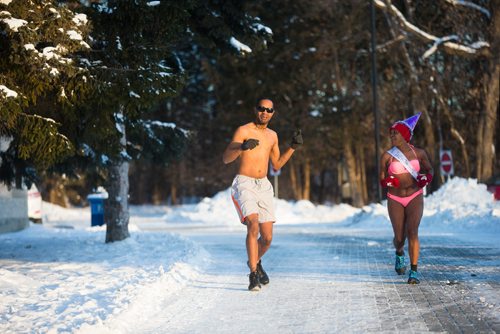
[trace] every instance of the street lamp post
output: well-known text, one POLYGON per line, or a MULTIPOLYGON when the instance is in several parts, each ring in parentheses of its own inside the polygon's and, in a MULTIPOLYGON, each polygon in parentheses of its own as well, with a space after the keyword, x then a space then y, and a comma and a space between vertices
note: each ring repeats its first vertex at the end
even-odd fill
POLYGON ((376 32, 376 28, 375 11, 374 0, 370 0, 371 34, 371 51, 372 73, 371 77, 372 85, 372 94, 373 102, 372 107, 374 115, 375 123, 374 121, 375 141, 376 146, 375 150, 376 170, 377 171, 376 180, 377 198, 379 202, 382 200, 382 197, 380 185, 378 181, 378 176, 380 172, 379 148, 380 144, 379 133, 379 119, 378 102, 377 87, 376 54, 376 42, 375 38, 376 32))

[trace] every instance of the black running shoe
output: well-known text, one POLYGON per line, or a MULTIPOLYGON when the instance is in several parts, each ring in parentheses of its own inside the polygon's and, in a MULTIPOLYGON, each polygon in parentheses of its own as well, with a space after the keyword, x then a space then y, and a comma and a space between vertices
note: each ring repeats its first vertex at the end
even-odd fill
POLYGON ((259 291, 261 287, 259 279, 259 276, 257 271, 253 272, 252 271, 249 275, 249 283, 248 290, 253 291, 259 291))
POLYGON ((267 274, 264 270, 261 263, 261 260, 259 260, 259 261, 257 264, 257 271, 259 275, 259 280, 261 284, 265 285, 269 283, 269 278, 267 274))

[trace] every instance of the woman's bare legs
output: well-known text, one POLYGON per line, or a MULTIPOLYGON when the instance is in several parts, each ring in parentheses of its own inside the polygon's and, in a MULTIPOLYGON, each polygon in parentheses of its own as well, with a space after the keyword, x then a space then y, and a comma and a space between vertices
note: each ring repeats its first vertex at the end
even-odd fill
POLYGON ((394 237, 393 242, 395 249, 398 254, 402 254, 404 250, 405 241, 406 237, 405 218, 405 208, 401 204, 394 200, 388 198, 388 211, 394 233, 394 237))
POLYGON ((405 220, 406 234, 408 238, 408 245, 410 261, 410 264, 415 266, 418 264, 419 254, 419 240, 418 231, 421 220, 423 213, 423 195, 417 195, 408 205, 405 209, 405 220))

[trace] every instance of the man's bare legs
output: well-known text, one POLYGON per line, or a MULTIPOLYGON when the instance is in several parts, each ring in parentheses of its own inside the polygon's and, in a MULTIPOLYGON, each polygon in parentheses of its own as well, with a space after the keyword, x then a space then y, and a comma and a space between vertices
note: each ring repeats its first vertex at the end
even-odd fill
POLYGON ((247 230, 246 245, 250 271, 253 272, 257 270, 257 264, 262 256, 266 253, 270 246, 272 241, 273 226, 272 222, 259 223, 257 214, 252 214, 246 218, 247 226, 247 230))
POLYGON ((246 242, 246 246, 248 258, 248 264, 252 273, 256 271, 259 254, 258 235, 259 237, 259 227, 258 214, 251 214, 246 219, 247 233, 246 242))
POLYGON ((258 258, 257 263, 267 251, 270 247, 272 241, 273 233, 273 222, 266 222, 260 224, 260 236, 258 240, 258 258))

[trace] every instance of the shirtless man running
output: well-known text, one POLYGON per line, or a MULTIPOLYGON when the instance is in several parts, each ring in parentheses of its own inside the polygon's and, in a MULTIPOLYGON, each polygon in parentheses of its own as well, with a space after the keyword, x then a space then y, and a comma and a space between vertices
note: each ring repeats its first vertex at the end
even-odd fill
POLYGON ((259 291, 262 284, 269 284, 269 279, 261 264, 261 259, 271 245, 273 230, 273 224, 276 220, 274 213, 274 193, 272 185, 267 178, 269 158, 275 170, 282 168, 290 158, 297 147, 304 143, 299 129, 292 138, 291 146, 284 153, 280 154, 277 133, 267 127, 274 114, 273 103, 270 99, 259 99, 255 108, 255 120, 239 127, 234 134, 232 140, 223 153, 223 163, 228 164, 240 157, 239 170, 233 182, 231 192, 234 204, 242 222, 247 228, 246 246, 250 271, 249 279, 250 283, 248 289, 252 291, 259 291))

